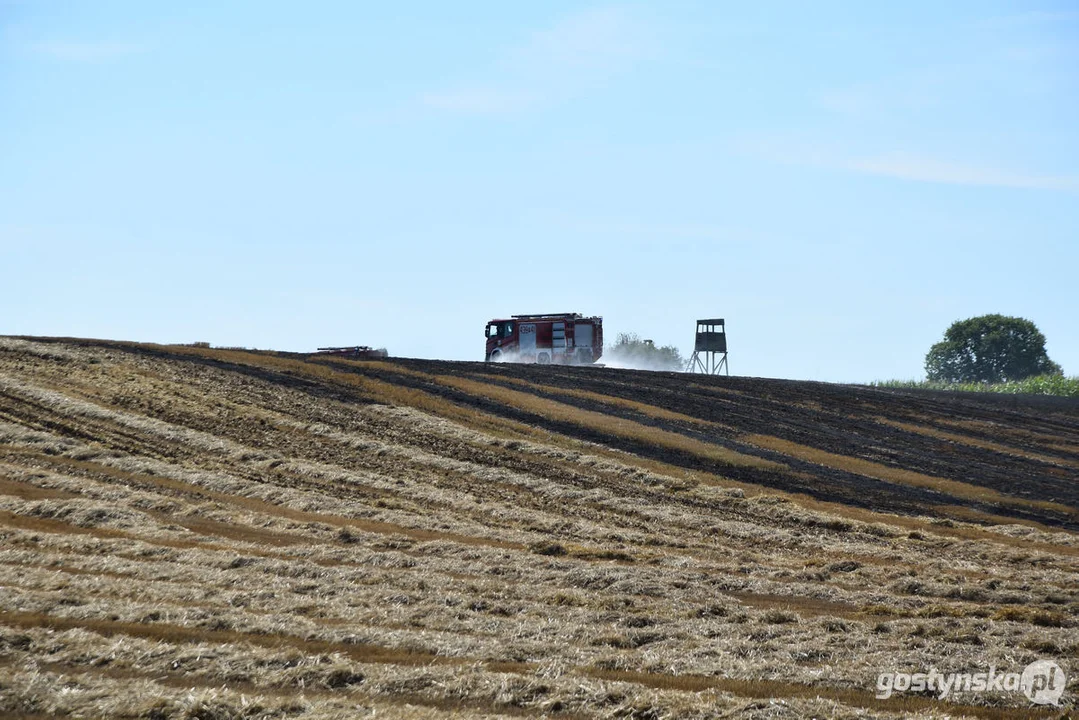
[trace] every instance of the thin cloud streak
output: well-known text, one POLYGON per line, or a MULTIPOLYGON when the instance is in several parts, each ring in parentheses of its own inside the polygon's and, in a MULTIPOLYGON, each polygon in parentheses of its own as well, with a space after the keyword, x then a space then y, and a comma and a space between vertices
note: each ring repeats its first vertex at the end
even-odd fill
POLYGON ((1079 22, 1079 10, 1069 10, 1047 11, 1034 10, 994 16, 984 18, 975 24, 981 27, 993 29, 1006 29, 1018 27, 1079 22))
POLYGON ((901 151, 851 154, 836 150, 823 143, 812 143, 806 140, 792 142, 774 138, 756 137, 737 142, 734 148, 736 152, 778 164, 808 167, 919 182, 976 187, 992 187, 1079 192, 1079 175, 1046 175, 961 163, 938 157, 901 151))
POLYGON ((423 105, 443 111, 471 114, 493 114, 517 112, 535 108, 575 94, 597 77, 605 77, 621 70, 649 51, 654 45, 645 24, 622 7, 600 7, 577 12, 563 18, 551 28, 535 32, 522 44, 499 59, 495 64, 511 79, 500 84, 483 83, 422 94, 420 101, 423 105))
POLYGON ((844 163, 846 169, 867 174, 914 181, 957 185, 1051 190, 1079 192, 1079 177, 1031 175, 990 168, 961 165, 929 157, 896 153, 856 159, 844 163))
POLYGON ((645 52, 651 46, 652 41, 644 25, 623 7, 603 7, 580 11, 564 18, 552 28, 534 33, 530 42, 516 52, 517 58, 526 65, 543 68, 554 67, 590 71, 614 68, 631 61, 645 52))
POLYGON ((471 114, 496 114, 516 112, 527 109, 536 103, 537 99, 535 95, 529 93, 487 88, 467 88, 444 92, 428 93, 421 97, 421 102, 428 107, 446 111, 471 114))
POLYGON ((147 50, 144 45, 127 43, 54 42, 34 44, 33 49, 36 53, 48 56, 58 60, 73 62, 100 62, 143 53, 147 50))

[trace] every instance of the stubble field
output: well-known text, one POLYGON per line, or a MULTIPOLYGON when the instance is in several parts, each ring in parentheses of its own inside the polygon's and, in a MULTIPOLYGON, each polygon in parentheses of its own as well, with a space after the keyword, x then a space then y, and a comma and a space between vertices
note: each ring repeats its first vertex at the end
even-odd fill
POLYGON ((215 718, 500 717, 1059 717, 1073 706, 1079 670, 1079 400, 987 397, 739 378, 718 378, 611 370, 400 360, 357 362, 294 355, 94 341, 0 338, 0 714, 4 717, 215 718), (874 696, 880 672, 1015 670, 1037 659, 1054 659, 1071 676, 1062 708, 1038 707, 1016 692, 874 696))

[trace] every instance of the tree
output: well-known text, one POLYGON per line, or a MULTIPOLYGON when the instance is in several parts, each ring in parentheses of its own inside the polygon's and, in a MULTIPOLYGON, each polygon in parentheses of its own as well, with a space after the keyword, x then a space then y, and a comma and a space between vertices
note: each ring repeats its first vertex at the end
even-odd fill
POLYGON ((613 346, 605 349, 603 361, 607 364, 637 369, 682 371, 686 364, 678 349, 673 346, 656 347, 650 340, 642 340, 636 333, 620 333, 613 346))
POLYGON ((977 382, 994 383, 1047 374, 1062 374, 1061 367, 1049 359, 1045 347, 1046 339, 1033 322, 1022 318, 991 314, 954 322, 945 333, 943 341, 933 344, 926 357, 925 366, 929 380, 952 382, 977 382))

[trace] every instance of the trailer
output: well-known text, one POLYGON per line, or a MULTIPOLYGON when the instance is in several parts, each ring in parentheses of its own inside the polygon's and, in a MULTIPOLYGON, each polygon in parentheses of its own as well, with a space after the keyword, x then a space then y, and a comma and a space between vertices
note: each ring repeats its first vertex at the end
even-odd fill
POLYGON ((352 359, 369 360, 386 358, 389 354, 383 349, 374 349, 368 346, 349 346, 345 347, 323 347, 317 349, 316 355, 326 355, 352 359))
POLYGON ((603 349, 602 318, 598 316, 586 317, 578 313, 514 315, 507 319, 492 319, 486 326, 486 348, 485 361, 490 362, 510 362, 577 365, 593 363, 601 357, 603 349))

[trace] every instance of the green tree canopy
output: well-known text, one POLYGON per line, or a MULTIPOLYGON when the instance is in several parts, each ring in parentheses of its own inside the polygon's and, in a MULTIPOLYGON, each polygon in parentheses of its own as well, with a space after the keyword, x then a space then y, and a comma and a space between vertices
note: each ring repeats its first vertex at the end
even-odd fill
POLYGON ((1039 375, 1063 373, 1060 366, 1050 360, 1045 349, 1046 338, 1031 321, 1022 318, 991 314, 954 322, 945 333, 943 340, 933 345, 926 356, 925 365, 928 379, 936 381, 997 383, 1039 375))
POLYGON ((657 346, 648 340, 642 340, 636 333, 619 333, 614 345, 604 350, 604 361, 612 365, 620 365, 630 368, 639 369, 680 371, 685 369, 686 363, 675 346, 657 346))

